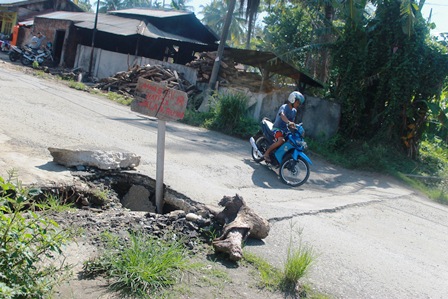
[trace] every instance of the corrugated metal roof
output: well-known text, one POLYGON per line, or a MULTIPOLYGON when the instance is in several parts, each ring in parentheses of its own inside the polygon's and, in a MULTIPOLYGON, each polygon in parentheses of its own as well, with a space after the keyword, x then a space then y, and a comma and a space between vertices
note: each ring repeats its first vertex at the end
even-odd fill
MULTIPOLYGON (((179 41, 204 45, 205 44, 196 40, 169 33, 161 30, 149 23, 145 26, 143 21, 106 14, 98 14, 97 30, 103 32, 126 36, 139 34, 150 38, 159 39, 167 39, 179 41)), ((38 16, 39 18, 43 18, 61 20, 66 20, 73 21, 76 27, 88 29, 93 29, 94 27, 95 13, 86 13, 64 12, 60 11, 38 16)))
POLYGON ((0 5, 11 5, 16 6, 20 4, 21 5, 31 3, 39 2, 43 2, 46 0, 0 0, 0 5))
POLYGON ((150 17, 164 18, 188 15, 192 15, 193 13, 192 12, 188 12, 173 10, 168 10, 145 8, 132 8, 130 9, 126 9, 115 11, 111 11, 107 13, 112 14, 134 15, 136 15, 150 17))
POLYGON ((324 84, 314 79, 304 71, 290 64, 271 52, 231 48, 226 48, 224 54, 225 56, 233 58, 235 62, 256 67, 260 67, 270 72, 278 74, 292 78, 300 81, 312 86, 323 88, 324 84))

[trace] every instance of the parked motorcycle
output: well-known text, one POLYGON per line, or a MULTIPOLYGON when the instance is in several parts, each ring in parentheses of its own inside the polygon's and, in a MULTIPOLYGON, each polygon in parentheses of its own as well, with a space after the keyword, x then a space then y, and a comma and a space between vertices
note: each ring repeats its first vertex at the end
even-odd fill
MULTIPOLYGON (((302 124, 295 124, 293 128, 289 128, 288 132, 285 136, 285 143, 270 154, 271 161, 270 163, 275 167, 279 168, 279 175, 282 181, 286 184, 295 187, 303 184, 309 179, 311 161, 303 151, 307 146, 304 140, 304 130, 302 124)), ((263 155, 269 147, 270 145, 274 143, 274 137, 272 132, 273 122, 267 118, 264 118, 261 123, 261 130, 254 136, 249 139, 252 146, 252 158, 258 163, 264 160, 263 155)))
POLYGON ((47 46, 42 49, 37 50, 37 51, 32 49, 28 47, 26 47, 21 58, 21 63, 26 66, 32 64, 35 60, 40 65, 45 62, 52 64, 54 63, 54 61, 52 53, 52 47, 51 43, 47 43, 47 46))
POLYGON ((14 62, 18 60, 22 57, 23 53, 23 50, 18 47, 14 45, 10 45, 11 48, 8 54, 9 58, 12 62, 14 62))
POLYGON ((0 48, 2 52, 9 52, 11 48, 11 45, 9 40, 0 40, 0 48))

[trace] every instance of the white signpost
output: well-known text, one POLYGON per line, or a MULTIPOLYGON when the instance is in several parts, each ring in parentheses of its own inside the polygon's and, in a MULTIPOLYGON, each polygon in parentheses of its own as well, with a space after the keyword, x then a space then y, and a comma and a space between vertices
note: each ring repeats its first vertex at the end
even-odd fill
POLYGON ((157 154, 156 175, 156 207, 158 213, 162 213, 164 201, 163 198, 163 185, 164 163, 165 143, 166 121, 172 121, 182 119, 187 105, 188 98, 186 93, 182 91, 168 88, 161 84, 143 78, 139 78, 136 86, 135 98, 131 104, 131 110, 150 116, 158 118, 157 154))

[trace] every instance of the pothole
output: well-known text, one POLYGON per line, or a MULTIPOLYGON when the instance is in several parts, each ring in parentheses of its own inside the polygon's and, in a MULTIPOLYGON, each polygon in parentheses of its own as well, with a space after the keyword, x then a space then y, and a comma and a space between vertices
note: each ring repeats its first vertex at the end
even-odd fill
POLYGON ((87 171, 76 171, 71 174, 79 179, 76 184, 70 185, 33 186, 40 193, 33 198, 37 201, 43 201, 50 196, 56 196, 61 203, 74 204, 78 208, 74 211, 62 212, 52 212, 52 218, 64 228, 77 228, 82 230, 84 235, 94 244, 98 245, 102 243, 100 235, 105 232, 123 236, 129 232, 143 229, 145 232, 155 236, 164 237, 168 235, 181 239, 193 249, 197 244, 198 240, 202 243, 209 243, 216 232, 220 231, 222 226, 215 221, 213 212, 203 204, 195 202, 186 196, 164 186, 164 204, 162 213, 155 213, 155 180, 147 176, 131 171, 103 171, 94 169, 87 171))
MULTIPOLYGON (((39 187, 42 193, 41 197, 51 195, 57 196, 65 203, 74 203, 78 208, 89 209, 105 209, 116 206, 118 204, 131 211, 156 213, 156 180, 148 176, 138 173, 130 171, 112 171, 92 170, 88 172, 72 172, 72 175, 79 178, 84 184, 43 186, 39 187)), ((182 194, 164 185, 163 188, 163 197, 164 201, 163 210, 160 214, 166 214, 177 210, 181 210, 187 213, 208 210, 204 205, 194 201, 182 194)))

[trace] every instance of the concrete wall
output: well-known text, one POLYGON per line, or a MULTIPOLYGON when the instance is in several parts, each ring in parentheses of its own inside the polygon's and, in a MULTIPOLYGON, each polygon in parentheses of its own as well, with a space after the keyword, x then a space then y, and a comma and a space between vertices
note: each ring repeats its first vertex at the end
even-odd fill
MULTIPOLYGON (((92 70, 93 76, 100 79, 112 76, 114 76, 117 72, 126 71, 136 64, 142 66, 149 64, 152 65, 161 65, 182 74, 186 80, 192 84, 196 84, 197 78, 197 71, 194 69, 186 66, 143 57, 113 52, 95 48, 93 55, 92 70)), ((92 48, 88 46, 78 45, 74 68, 80 67, 85 71, 89 71, 91 51, 92 48)))
MULTIPOLYGON (((341 108, 339 104, 329 100, 309 96, 305 94, 306 100, 305 105, 300 107, 296 119, 296 123, 303 122, 303 126, 306 132, 306 135, 320 140, 327 140, 337 133, 339 126, 341 108)), ((274 121, 279 108, 287 99, 289 95, 293 90, 292 88, 286 88, 282 90, 278 90, 268 93, 255 93, 251 92, 247 89, 233 89, 222 87, 218 89, 220 93, 239 92, 247 95, 249 99, 248 105, 250 114, 256 121, 261 121, 263 117, 267 117, 274 121)))
MULTIPOLYGON (((317 98, 305 95, 306 99, 305 105, 300 108, 296 121, 297 123, 302 122, 308 136, 323 140, 330 138, 336 134, 339 126, 340 114, 340 105, 334 102, 324 99, 317 98)), ((148 64, 153 65, 159 64, 183 74, 186 80, 193 84, 196 84, 197 78, 197 71, 190 67, 132 55, 121 54, 100 49, 94 49, 92 68, 93 76, 101 79, 107 77, 114 76, 117 72, 126 71, 135 64, 142 65, 148 64)), ((293 90, 293 88, 287 88, 267 93, 255 93, 246 88, 237 88, 219 87, 219 93, 232 93, 239 92, 245 94, 249 99, 248 107, 251 116, 259 122, 264 116, 274 120, 279 107, 284 104, 288 96, 293 90)), ((85 71, 89 71, 89 66, 91 51, 91 47, 79 45, 75 62, 75 68, 80 67, 85 71)), ((204 89, 207 84, 198 84, 199 89, 204 89)))

